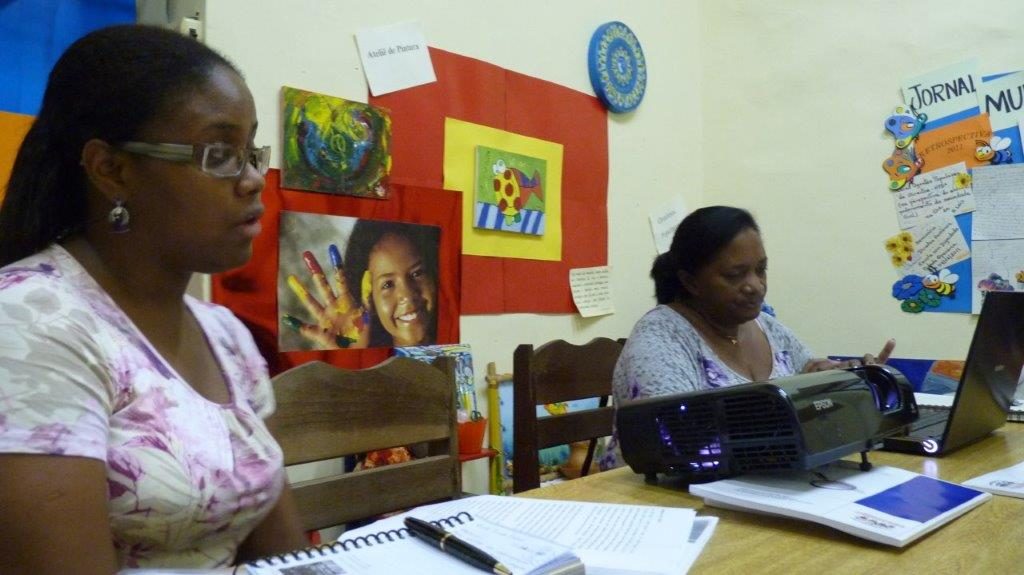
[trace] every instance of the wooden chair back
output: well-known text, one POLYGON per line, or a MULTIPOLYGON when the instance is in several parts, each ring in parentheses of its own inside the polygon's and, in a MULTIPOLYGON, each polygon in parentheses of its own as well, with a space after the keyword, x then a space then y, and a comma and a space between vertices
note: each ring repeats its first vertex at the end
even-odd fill
POLYGON ((455 369, 452 358, 440 357, 430 364, 412 359, 395 357, 375 367, 361 370, 346 370, 316 360, 288 370, 272 378, 278 407, 267 423, 282 447, 286 465, 328 460, 397 446, 419 446, 423 456, 411 461, 302 481, 292 485, 300 515, 306 530, 318 530, 432 502, 455 498, 461 493, 460 463, 458 459, 455 369))
POLYGON ((585 440, 590 440, 588 453, 580 474, 586 474, 592 461, 597 439, 611 435, 615 408, 609 405, 614 368, 622 349, 622 342, 603 337, 594 339, 583 345, 574 345, 562 340, 551 341, 536 349, 530 344, 519 345, 514 352, 513 373, 513 493, 538 487, 540 483, 538 449, 585 440), (599 398, 600 407, 537 418, 536 406, 586 398, 599 398))

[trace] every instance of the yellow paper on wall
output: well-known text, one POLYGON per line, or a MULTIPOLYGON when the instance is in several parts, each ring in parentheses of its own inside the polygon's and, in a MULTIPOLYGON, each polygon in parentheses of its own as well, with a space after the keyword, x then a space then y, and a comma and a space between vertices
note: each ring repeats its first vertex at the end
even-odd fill
POLYGON ((446 117, 444 152, 444 189, 463 192, 463 227, 462 250, 463 254, 552 261, 560 261, 562 256, 561 191, 563 160, 563 145, 446 117), (543 235, 539 236, 474 228, 473 211, 477 146, 485 146, 545 160, 547 164, 547 186, 545 193, 547 223, 543 235))
POLYGON ((8 180, 18 150, 24 138, 34 119, 34 116, 13 113, 0 111, 0 199, 1 201, 6 191, 8 180))

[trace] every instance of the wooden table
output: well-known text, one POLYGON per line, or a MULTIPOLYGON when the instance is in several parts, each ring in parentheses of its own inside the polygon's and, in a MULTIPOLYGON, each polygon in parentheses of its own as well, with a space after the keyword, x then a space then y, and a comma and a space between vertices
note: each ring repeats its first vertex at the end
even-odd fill
MULTIPOLYGON (((911 573, 957 573, 1002 574, 1024 573, 1024 499, 998 496, 902 549, 869 542, 827 527, 800 520, 726 510, 703 505, 701 498, 690 495, 685 485, 676 479, 662 477, 659 485, 646 485, 643 478, 627 467, 520 493, 525 497, 694 508, 700 514, 720 517, 716 532, 691 570, 693 574, 822 573, 892 574, 911 573)), ((1010 423, 985 439, 939 459, 873 451, 869 457, 873 464, 898 467, 950 481, 958 482, 1024 461, 1024 423, 1010 423)))

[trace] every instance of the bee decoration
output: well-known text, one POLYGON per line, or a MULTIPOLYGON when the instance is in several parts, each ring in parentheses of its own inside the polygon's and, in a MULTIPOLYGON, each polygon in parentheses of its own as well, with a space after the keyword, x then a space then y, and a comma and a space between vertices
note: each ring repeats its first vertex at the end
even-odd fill
POLYGON ((926 276, 922 280, 922 284, 925 288, 932 289, 941 296, 954 297, 956 285, 959 279, 959 275, 951 272, 947 267, 937 271, 932 268, 932 273, 926 276))
POLYGON ((975 158, 979 161, 988 162, 992 165, 1008 164, 1013 162, 1012 152, 1009 148, 1011 144, 1011 139, 993 135, 989 141, 981 140, 976 140, 975 158))

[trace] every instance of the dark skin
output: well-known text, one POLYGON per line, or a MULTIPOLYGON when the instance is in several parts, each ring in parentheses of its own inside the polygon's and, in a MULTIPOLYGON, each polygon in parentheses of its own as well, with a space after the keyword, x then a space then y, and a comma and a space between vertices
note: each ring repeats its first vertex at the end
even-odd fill
MULTIPOLYGON (((195 318, 182 299, 193 272, 214 273, 242 265, 250 256, 262 209, 263 176, 249 164, 237 178, 212 178, 193 164, 171 162, 124 153, 99 140, 91 140, 82 148, 82 165, 88 180, 88 229, 63 244, 117 303, 168 364, 201 395, 215 404, 232 400, 220 368, 195 318), (112 234, 105 219, 115 199, 125 200, 131 211, 131 233, 112 234)), ((105 575, 116 573, 118 566, 107 514, 106 462, 82 457, 37 455, 0 455, 0 573, 9 574, 56 575, 60 574, 105 575)), ((243 147, 251 143, 256 131, 255 108, 244 81, 230 69, 216 68, 203 88, 171 102, 166 113, 143 128, 140 141, 173 143, 222 142, 243 147)), ((285 487, 276 505, 240 546, 239 561, 299 548, 307 545, 289 488, 285 487)))
MULTIPOLYGON (((694 274, 679 271, 679 279, 690 295, 670 303, 670 307, 685 317, 697 330, 722 361, 737 373, 753 381, 763 381, 770 378, 773 365, 772 349, 765 334, 755 320, 760 314, 767 288, 767 257, 760 234, 751 227, 738 233, 710 262, 694 274)), ((888 340, 877 357, 866 353, 861 359, 839 362, 824 358, 814 358, 801 368, 803 373, 874 363, 885 363, 895 346, 894 340, 888 340)))

